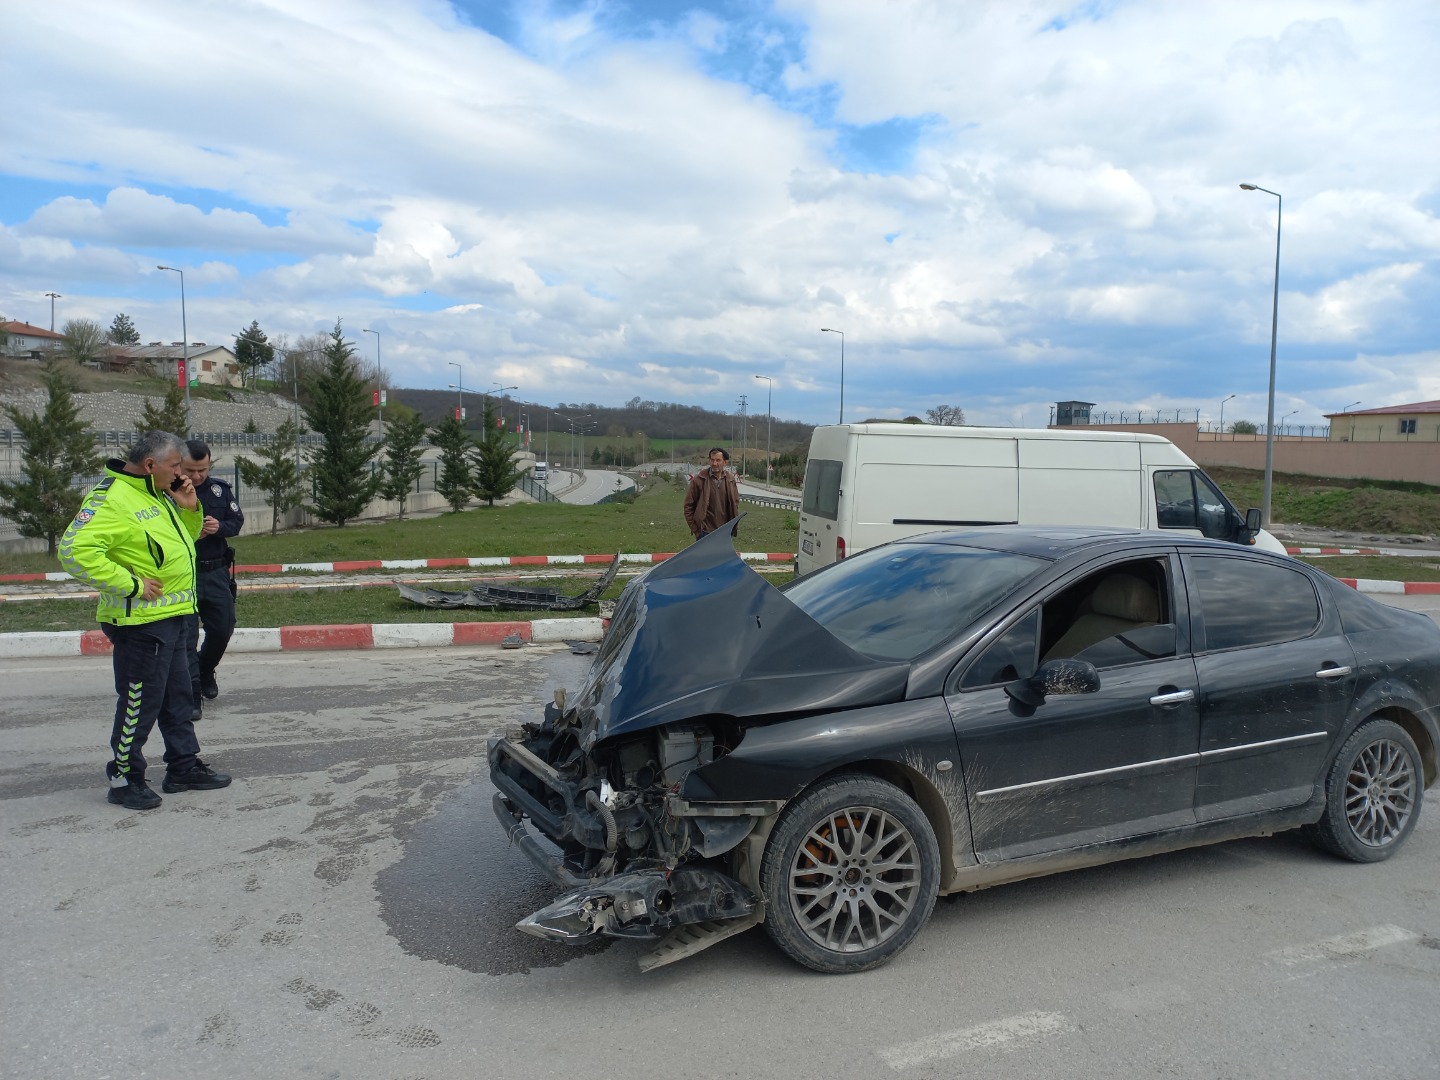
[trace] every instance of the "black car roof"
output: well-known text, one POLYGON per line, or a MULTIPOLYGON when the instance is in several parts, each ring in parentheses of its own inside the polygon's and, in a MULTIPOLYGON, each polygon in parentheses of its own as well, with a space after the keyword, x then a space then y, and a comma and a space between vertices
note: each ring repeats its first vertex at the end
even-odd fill
POLYGON ((1171 531, 1144 530, 1104 526, 1035 526, 1003 525, 948 530, 912 536, 893 542, 897 544, 936 544, 971 547, 1058 560, 1090 548, 1111 550, 1160 544, 1230 552, 1259 553, 1258 549, 1171 531))

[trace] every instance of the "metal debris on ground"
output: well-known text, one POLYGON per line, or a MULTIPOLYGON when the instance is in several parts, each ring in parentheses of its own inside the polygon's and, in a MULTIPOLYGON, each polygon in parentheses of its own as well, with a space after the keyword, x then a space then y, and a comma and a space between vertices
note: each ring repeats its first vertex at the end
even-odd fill
POLYGON ((526 644, 519 633, 513 633, 503 638, 500 643, 502 648, 513 649, 522 647, 526 644))
POLYGON ((567 640, 563 643, 571 649, 572 653, 578 655, 589 655, 598 652, 599 644, 594 642, 573 640, 567 640))
POLYGON ((580 595, 568 595, 555 590, 504 587, 478 583, 466 591, 447 591, 413 587, 397 581, 396 585, 402 597, 420 606, 435 609, 472 608, 567 611, 578 610, 596 602, 614 581, 620 565, 620 556, 618 552, 605 573, 580 595))

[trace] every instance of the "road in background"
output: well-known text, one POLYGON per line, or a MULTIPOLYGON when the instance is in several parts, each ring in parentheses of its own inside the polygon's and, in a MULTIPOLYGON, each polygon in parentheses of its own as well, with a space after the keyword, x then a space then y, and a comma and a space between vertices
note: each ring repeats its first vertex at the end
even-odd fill
MULTIPOLYGON (((230 789, 165 796, 162 808, 138 814, 105 803, 102 770, 113 690, 108 659, 0 662, 0 907, 7 972, 0 982, 0 1058, 6 1078, 41 1080, 65 1076, 248 1077, 545 1077, 959 1077, 1042 1080, 1435 1075, 1440 1029, 1440 804, 1427 808, 1402 854, 1377 866, 1356 866, 1317 852, 1293 834, 1217 845, 1024 882, 939 902, 928 926, 894 963, 860 976, 818 976, 792 965, 756 929, 673 966, 642 975, 634 963, 649 947, 624 940, 576 950, 521 936, 511 924, 555 895, 508 842, 492 814, 484 756, 487 734, 538 715, 553 686, 577 687, 589 660, 553 647, 227 656, 218 698, 199 727, 204 758, 237 777, 230 789)), ((1411 608, 1433 597, 1386 597, 1411 608)))

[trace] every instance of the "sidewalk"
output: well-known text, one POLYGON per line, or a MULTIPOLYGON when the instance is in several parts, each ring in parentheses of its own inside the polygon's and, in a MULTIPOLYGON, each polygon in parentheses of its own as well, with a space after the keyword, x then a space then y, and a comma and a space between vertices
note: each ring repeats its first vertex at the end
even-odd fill
MULTIPOLYGON (((602 639, 605 621, 597 617, 495 622, 352 624, 235 629, 226 653, 413 648, 426 648, 467 645, 498 645, 514 635, 522 645, 573 641, 596 642, 602 639)), ((0 634, 0 660, 110 655, 111 645, 100 630, 0 634)))

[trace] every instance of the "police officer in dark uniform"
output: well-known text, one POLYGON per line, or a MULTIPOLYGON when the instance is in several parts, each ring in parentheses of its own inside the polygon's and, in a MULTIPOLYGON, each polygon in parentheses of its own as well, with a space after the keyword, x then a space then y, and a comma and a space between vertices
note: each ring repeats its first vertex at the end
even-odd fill
POLYGON ((245 520, 230 485, 225 481, 210 475, 212 460, 211 449, 202 440, 187 440, 182 472, 193 484, 204 514, 201 536, 196 541, 198 615, 190 616, 188 647, 189 670, 194 694, 194 720, 202 716, 202 699, 215 699, 219 692, 215 671, 234 631, 236 588, 233 575, 234 553, 227 540, 240 532, 245 520), (205 633, 203 645, 199 643, 202 625, 205 633))

